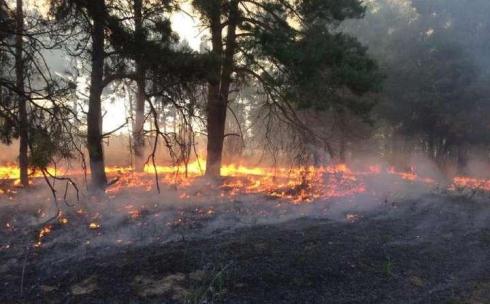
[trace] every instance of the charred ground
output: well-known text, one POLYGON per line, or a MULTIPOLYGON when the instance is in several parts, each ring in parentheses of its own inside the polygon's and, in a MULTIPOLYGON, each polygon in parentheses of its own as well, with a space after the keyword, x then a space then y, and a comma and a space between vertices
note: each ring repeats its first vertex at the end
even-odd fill
MULTIPOLYGON (((486 199, 448 194, 428 194, 414 200, 410 199, 397 202, 387 201, 367 210, 326 208, 337 215, 330 217, 310 215, 269 224, 245 225, 240 224, 241 215, 248 210, 257 210, 256 205, 247 210, 248 202, 235 201, 229 208, 221 204, 214 207, 215 213, 207 217, 196 216, 196 209, 189 206, 176 212, 190 224, 171 227, 167 241, 151 241, 138 244, 103 244, 81 247, 85 238, 52 242, 48 239, 43 247, 30 250, 27 259, 22 247, 14 246, 8 250, 2 250, 0 271, 2 278, 0 297, 2 303, 346 303, 488 303, 490 299, 490 227, 488 203, 486 199), (228 218, 228 225, 214 226, 209 224, 219 216, 228 218), (20 292, 23 267, 25 268, 22 298, 20 292)), ((66 229, 54 227, 53 240, 67 234, 66 229)), ((271 204, 265 197, 258 203, 271 204)), ((149 210, 143 218, 150 217, 154 211, 149 210)), ((110 236, 110 228, 100 232, 110 236)), ((69 234, 68 238, 76 238, 76 234, 69 234)), ((322 201, 322 208, 330 204, 322 201)))

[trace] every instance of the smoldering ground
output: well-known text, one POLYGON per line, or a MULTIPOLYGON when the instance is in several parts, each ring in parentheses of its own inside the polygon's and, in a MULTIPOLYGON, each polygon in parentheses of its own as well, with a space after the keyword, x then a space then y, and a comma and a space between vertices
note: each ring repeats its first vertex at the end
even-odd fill
MULTIPOLYGON (((125 187, 98 197, 86 195, 83 190, 79 202, 71 191, 66 204, 60 198, 62 212, 59 218, 49 224, 49 230, 41 236, 44 221, 57 213, 49 192, 44 188, 18 194, 13 202, 3 201, 1 215, 2 288, 1 297, 3 302, 98 303, 412 303, 444 302, 483 303, 489 299, 488 293, 490 213, 487 194, 467 189, 453 189, 405 180, 391 174, 377 174, 375 178, 364 178, 365 192, 348 196, 301 203, 294 203, 261 194, 227 195, 226 189, 210 187, 207 182, 195 183, 189 188, 163 184, 161 194, 153 190, 125 187)), ((65 185, 59 184, 61 194, 65 185)))

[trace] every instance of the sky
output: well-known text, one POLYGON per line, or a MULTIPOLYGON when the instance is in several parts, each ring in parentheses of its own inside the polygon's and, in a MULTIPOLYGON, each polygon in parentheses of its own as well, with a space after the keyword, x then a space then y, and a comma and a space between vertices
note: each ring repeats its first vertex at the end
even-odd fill
POLYGON ((181 38, 187 40, 189 44, 193 49, 198 50, 201 42, 202 33, 197 24, 196 16, 195 18, 188 15, 192 13, 192 10, 189 4, 185 4, 182 8, 185 12, 178 12, 172 15, 171 19, 173 30, 178 33, 181 38))

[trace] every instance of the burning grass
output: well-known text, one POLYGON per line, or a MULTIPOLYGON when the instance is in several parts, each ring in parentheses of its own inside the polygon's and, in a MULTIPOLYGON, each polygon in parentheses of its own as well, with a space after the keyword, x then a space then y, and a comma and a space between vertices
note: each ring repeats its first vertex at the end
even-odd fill
MULTIPOLYGON (((186 172, 184 167, 157 167, 161 193, 156 192, 154 168, 148 167, 144 173, 134 172, 128 168, 108 168, 109 177, 119 179, 102 195, 92 195, 84 190, 77 201, 73 192, 67 195, 66 204, 60 204, 61 213, 53 207, 52 198, 40 179, 33 178, 33 188, 22 192, 11 185, 17 175, 3 168, 5 190, 0 196, 0 251, 4 257, 4 269, 16 269, 16 279, 8 279, 9 284, 14 284, 20 272, 16 265, 27 256, 25 292, 35 298, 39 294, 57 294, 63 290, 76 297, 89 297, 86 303, 90 303, 90 296, 113 287, 101 285, 101 280, 115 280, 93 270, 94 275, 76 282, 67 278, 71 285, 60 287, 44 281, 41 287, 31 281, 36 277, 29 268, 35 265, 52 265, 78 258, 81 253, 89 254, 109 268, 115 267, 112 256, 117 260, 124 259, 121 252, 136 251, 142 260, 149 260, 152 247, 166 252, 166 247, 182 243, 191 245, 190 251, 178 249, 176 255, 197 259, 200 239, 217 238, 227 257, 210 266, 197 264, 188 269, 176 269, 153 276, 138 274, 131 268, 120 278, 128 281, 129 290, 136 289, 136 297, 170 296, 178 290, 184 290, 175 303, 185 303, 190 297, 199 299, 216 296, 209 291, 217 289, 214 279, 229 262, 225 259, 236 257, 233 268, 238 267, 239 285, 253 284, 247 279, 246 272, 258 272, 245 264, 250 250, 268 255, 269 263, 285 264, 283 257, 291 257, 292 269, 309 269, 313 266, 304 263, 305 259, 313 263, 330 260, 321 255, 334 244, 342 244, 345 240, 325 240, 312 224, 316 221, 333 220, 342 228, 360 235, 371 229, 367 222, 373 221, 373 213, 396 214, 397 219, 384 218, 382 235, 371 235, 364 240, 374 249, 380 239, 403 247, 412 242, 420 244, 429 240, 413 228, 409 236, 402 233, 407 227, 423 227, 440 221, 440 219, 426 219, 433 212, 421 212, 416 222, 399 227, 398 212, 412 212, 405 202, 415 200, 429 201, 431 193, 446 200, 469 189, 486 194, 488 181, 474 178, 458 177, 447 183, 439 183, 433 178, 418 176, 415 171, 405 172, 373 165, 364 170, 355 170, 342 165, 328 167, 284 168, 249 167, 236 165, 223 167, 223 179, 218 183, 204 178, 197 162, 189 165, 186 172), (284 246, 274 238, 289 239, 289 232, 278 232, 279 236, 270 235, 271 239, 249 237, 239 252, 235 252, 242 228, 258 230, 269 225, 282 225, 306 217, 311 222, 308 226, 322 241, 308 241, 305 246, 295 245, 291 253, 282 252, 284 246), (189 277, 208 268, 216 269, 203 275, 209 277, 202 285, 189 277), (154 294, 154 282, 165 283, 167 287, 154 294), (182 278, 178 283, 168 283, 168 276, 182 278)), ((403 250, 400 246, 399 253, 384 256, 356 257, 360 261, 352 261, 349 270, 367 268, 377 280, 399 280, 403 250)), ((230 291, 241 293, 240 288, 225 281, 219 297, 226 298, 230 291)), ((311 281, 307 275, 282 273, 297 278, 299 287, 307 289, 311 281)), ((472 230, 478 218, 473 215, 473 224, 454 222, 454 227, 472 230)), ((436 229, 446 229, 440 235, 451 238, 455 229, 444 224, 436 229)), ((42 269, 43 276, 60 276, 59 271, 42 269)), ((343 263, 340 255, 338 260, 324 266, 329 270, 343 263)), ((82 172, 70 171, 70 176, 76 178, 82 185, 82 172)), ((165 265, 175 263, 175 257, 171 253, 165 256, 165 265)), ((416 279, 408 279, 427 286, 418 279, 423 269, 417 269, 416 279)), ((458 211, 444 211, 448 218, 459 215, 458 211)), ((65 190, 65 184, 57 182, 56 186, 61 194, 65 190)), ((278 284, 269 272, 269 285, 278 284)), ((323 232, 334 237, 335 233, 327 229, 323 232)), ((381 229, 375 222, 373 233, 381 229)), ((300 238, 301 234, 296 233, 294 238, 300 238)), ((345 254, 349 255, 347 248, 343 248, 345 254)), ((463 231, 457 235, 465 236, 463 231)))
MULTIPOLYGON (((369 188, 369 180, 375 179, 379 177, 391 179, 391 183, 407 182, 420 184, 430 188, 442 187, 452 191, 465 189, 480 190, 486 192, 490 191, 490 179, 482 179, 471 177, 457 176, 449 180, 439 181, 433 178, 417 174, 416 169, 405 172, 398 171, 393 167, 384 167, 376 165, 368 166, 363 170, 354 170, 343 164, 329 166, 285 167, 255 167, 233 164, 222 166, 221 173, 223 179, 221 184, 202 180, 205 161, 197 160, 185 166, 146 166, 143 173, 135 172, 129 167, 110 167, 106 169, 107 174, 117 178, 117 182, 106 191, 112 197, 123 190, 132 189, 151 191, 156 189, 155 180, 153 176, 157 176, 158 183, 180 189, 179 197, 184 200, 200 195, 203 191, 195 191, 195 184, 207 190, 211 188, 220 191, 220 196, 226 196, 231 197, 246 194, 260 194, 295 203, 302 203, 335 198, 347 197, 362 193, 367 193, 378 190, 369 188)), ((0 180, 3 180, 3 187, 0 187, 0 195, 13 196, 16 192, 7 181, 13 181, 13 185, 18 185, 19 171, 14 165, 0 166, 0 180)), ((80 178, 84 173, 78 170, 72 170, 49 168, 49 172, 54 175, 65 175, 80 178)), ((31 171, 30 174, 33 179, 42 177, 41 172, 31 171)))
MULTIPOLYGON (((23 208, 22 203, 26 200, 35 211, 31 220, 33 224, 47 222, 39 228, 34 243, 34 247, 41 247, 43 241, 55 228, 49 219, 57 220, 56 226, 70 226, 76 223, 93 231, 104 231, 106 218, 114 218, 110 212, 120 215, 119 220, 125 222, 137 222, 137 225, 146 225, 146 218, 150 215, 156 219, 165 218, 167 227, 175 228, 202 222, 216 220, 217 215, 237 216, 243 219, 245 214, 246 221, 255 222, 262 217, 267 218, 286 218, 314 210, 323 216, 327 212, 323 205, 295 209, 293 205, 303 205, 316 202, 341 201, 346 205, 350 201, 380 201, 396 200, 395 196, 418 195, 437 189, 452 192, 463 193, 469 190, 470 194, 490 192, 490 180, 467 177, 455 177, 449 182, 438 182, 433 178, 418 175, 414 169, 408 172, 400 172, 391 167, 369 166, 364 170, 353 170, 344 164, 322 167, 281 168, 275 167, 251 167, 233 164, 222 167, 222 179, 219 183, 204 178, 202 169, 206 164, 201 160, 197 160, 185 166, 147 166, 142 174, 125 167, 109 167, 106 172, 113 178, 117 178, 117 182, 106 190, 106 195, 102 197, 84 193, 82 199, 75 205, 69 204, 70 196, 65 196, 66 207, 64 212, 52 210, 50 206, 51 199, 42 188, 41 172, 32 171, 31 175, 35 190, 18 195, 18 169, 11 165, 0 167, 0 176, 3 186, 0 190, 0 200, 3 205, 23 208), (243 209, 242 201, 257 201, 259 196, 262 206, 253 203, 243 209), (157 194, 155 176, 163 188, 163 193, 157 194)), ((50 168, 51 174, 65 174, 80 180, 84 173, 80 171, 50 168)), ((4 219, 4 225, 10 232, 15 225, 12 219, 4 219)), ((355 222, 359 217, 355 214, 349 214, 345 219, 350 222, 355 222)), ((10 248, 10 244, 2 244, 3 248, 10 248)), ((122 243, 121 238, 117 238, 117 243, 122 243)), ((72 192, 71 200, 76 201, 72 192)))
MULTIPOLYGON (((108 167, 107 172, 113 178, 117 178, 117 182, 108 188, 104 196, 96 196, 84 192, 80 201, 75 200, 73 192, 65 197, 66 206, 57 211, 52 209, 51 197, 43 190, 39 172, 31 172, 34 190, 18 193, 17 189, 12 187, 18 177, 18 170, 12 166, 0 167, 0 171, 4 180, 4 187, 0 195, 0 202, 16 211, 2 219, 7 240, 0 244, 5 250, 11 247, 18 224, 35 227, 40 224, 33 242, 34 247, 40 248, 51 233, 65 226, 81 230, 80 235, 90 231, 101 237, 80 242, 81 246, 92 244, 98 239, 117 244, 136 242, 139 229, 150 229, 155 232, 148 241, 161 241, 173 236, 185 237, 182 231, 188 234, 206 227, 225 229, 261 222, 278 221, 305 215, 324 217, 332 215, 331 204, 337 204, 360 208, 369 208, 374 201, 376 206, 382 202, 395 201, 397 196, 416 196, 436 189, 461 193, 469 188, 473 195, 477 191, 484 193, 490 190, 490 180, 456 176, 450 183, 438 183, 435 179, 417 175, 415 171, 400 172, 388 167, 370 166, 365 170, 353 170, 343 164, 324 167, 283 168, 261 167, 249 167, 241 165, 229 165, 222 168, 223 179, 218 183, 202 177, 203 162, 198 160, 185 167, 159 166, 145 168, 145 172, 139 173, 124 167, 108 167), (156 193, 155 172, 162 189, 162 193, 156 193), (19 218, 15 212, 31 215, 28 221, 19 218)), ((53 173, 64 173, 80 180, 83 172, 50 169, 53 173)), ((341 216, 347 222, 356 223, 360 217, 354 212, 341 216)), ((59 192, 63 191, 64 186, 58 183, 59 192)))

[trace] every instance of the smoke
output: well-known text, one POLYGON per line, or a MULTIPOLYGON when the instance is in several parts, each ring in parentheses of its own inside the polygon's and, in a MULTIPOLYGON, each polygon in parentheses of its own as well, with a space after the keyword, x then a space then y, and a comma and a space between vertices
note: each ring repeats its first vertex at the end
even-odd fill
POLYGON ((0 164, 11 163, 16 162, 18 154, 19 149, 18 146, 18 141, 14 141, 11 145, 5 145, 1 143, 0 144, 0 151, 1 149, 0 158, 0 164))
MULTIPOLYGON (((422 154, 413 153, 402 157, 408 165, 409 171, 400 170, 374 156, 357 157, 346 166, 354 173, 355 179, 351 180, 349 171, 325 174, 321 180, 314 181, 322 186, 323 190, 341 193, 308 201, 283 199, 258 191, 254 193, 237 192, 237 188, 225 187, 204 178, 196 178, 178 183, 166 181, 161 175, 161 193, 156 192, 154 178, 151 174, 111 173, 113 178, 120 174, 121 179, 107 190, 106 194, 95 196, 87 192, 83 178, 78 175, 77 180, 80 191, 78 200, 74 189, 69 187, 65 200, 66 183, 55 181, 58 203, 54 202, 52 193, 41 179, 35 179, 33 189, 19 192, 14 196, 0 195, 0 221, 5 228, 0 230, 0 250, 17 251, 41 243, 35 248, 50 253, 42 256, 49 261, 65 257, 89 254, 107 254, 127 248, 172 242, 184 242, 198 238, 212 238, 252 226, 275 225, 299 219, 330 221, 354 225, 365 218, 387 218, 396 221, 407 216, 417 214, 418 219, 410 233, 416 236, 425 231, 439 231, 453 225, 457 227, 484 227, 490 217, 489 211, 474 213, 473 209, 482 204, 473 190, 462 192, 448 190, 450 181, 437 164, 422 154), (49 227, 49 232, 40 238, 39 231, 44 227, 49 227), (441 211, 447 216, 448 223, 441 222, 441 211), (49 219, 53 219, 48 226, 44 223, 49 219), (352 187, 363 191, 349 191, 352 187)), ((480 158, 475 158, 468 162, 467 171, 483 177, 488 164, 480 158)), ((295 189, 292 185, 288 191, 313 191, 309 188, 295 189)), ((110 148, 118 149, 115 144, 111 143, 110 148)))
MULTIPOLYGON (((125 245, 138 246, 156 242, 161 243, 198 237, 208 237, 220 233, 231 232, 244 227, 275 224, 303 217, 341 221, 352 221, 351 214, 369 214, 408 200, 413 200, 432 192, 431 186, 416 182, 408 182, 385 172, 363 178, 362 183, 367 190, 363 193, 318 200, 313 202, 293 202, 270 197, 264 194, 243 194, 233 195, 203 178, 188 186, 164 184, 160 194, 153 188, 149 190, 144 187, 128 187, 124 184, 119 188, 109 189, 105 196, 92 196, 82 188, 79 202, 71 189, 65 202, 61 198, 66 186, 62 183, 56 183, 59 202, 55 205, 50 191, 41 184, 33 190, 19 193, 13 202, 2 196, 0 200, 3 208, 4 221, 16 226, 19 233, 39 228, 42 223, 57 214, 58 208, 62 210, 61 217, 66 219, 67 223, 58 222, 49 234, 41 240, 42 247, 73 246, 74 253, 88 248, 109 247, 117 248, 125 245)), ((332 183, 332 179, 343 179, 341 175, 327 177, 323 182, 332 183)), ((151 175, 136 179, 146 179, 150 186, 153 182, 151 175)))

